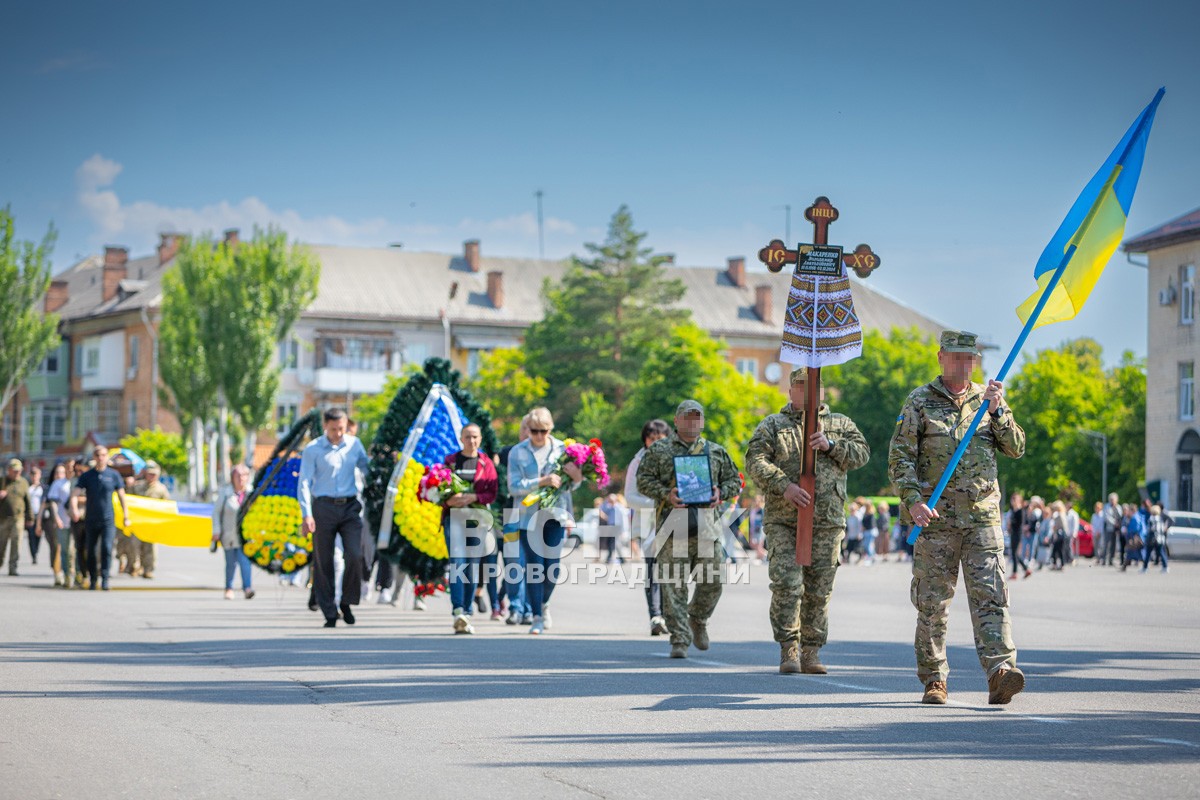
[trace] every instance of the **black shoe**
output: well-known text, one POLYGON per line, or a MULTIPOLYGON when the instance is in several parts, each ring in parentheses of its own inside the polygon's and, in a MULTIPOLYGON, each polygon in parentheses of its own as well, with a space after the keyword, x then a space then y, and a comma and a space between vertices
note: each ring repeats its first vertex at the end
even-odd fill
POLYGON ((326 620, 323 627, 328 628, 332 628, 336 627, 337 621, 336 617, 334 618, 330 618, 326 620))
POLYGON ((344 604, 340 606, 343 619, 347 625, 351 625, 355 624, 355 617, 349 605, 344 604))
POLYGON ((314 594, 310 594, 308 603, 308 607, 310 611, 317 611, 319 607, 314 594))

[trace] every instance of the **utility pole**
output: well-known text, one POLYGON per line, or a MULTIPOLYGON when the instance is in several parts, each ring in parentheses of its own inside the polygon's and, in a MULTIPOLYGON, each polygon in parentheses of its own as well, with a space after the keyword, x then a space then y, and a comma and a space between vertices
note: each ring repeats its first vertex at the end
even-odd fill
POLYGON ((539 258, 544 260, 544 236, 542 199, 544 192, 539 189, 534 192, 537 202, 537 220, 538 230, 539 258))
POLYGON ((785 210, 785 236, 783 240, 786 243, 791 244, 791 238, 790 230, 791 224, 791 204, 785 204, 781 206, 774 206, 776 210, 781 208, 785 210))

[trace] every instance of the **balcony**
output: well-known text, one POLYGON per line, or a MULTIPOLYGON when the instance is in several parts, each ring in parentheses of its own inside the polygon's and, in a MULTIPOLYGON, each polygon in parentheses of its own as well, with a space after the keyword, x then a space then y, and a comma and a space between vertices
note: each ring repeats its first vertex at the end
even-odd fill
POLYGON ((316 368, 314 386, 315 391, 325 393, 344 393, 349 392, 356 395, 375 394, 382 391, 388 372, 384 370, 364 370, 333 368, 316 368))

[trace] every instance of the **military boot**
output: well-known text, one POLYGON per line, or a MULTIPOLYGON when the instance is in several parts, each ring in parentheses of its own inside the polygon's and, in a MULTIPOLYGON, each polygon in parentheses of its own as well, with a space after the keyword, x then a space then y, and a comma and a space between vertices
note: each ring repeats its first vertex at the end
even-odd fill
POLYGON ((683 644, 673 644, 670 653, 670 658, 677 659, 682 659, 687 658, 687 646, 683 644))
POLYGON ((928 683, 925 687, 922 703, 927 704, 946 704, 948 700, 948 695, 947 686, 944 681, 936 680, 928 683))
POLYGON ((1015 667, 1010 668, 1002 668, 996 672, 988 679, 989 693, 989 704, 1008 704, 1014 696, 1023 690, 1025 683, 1025 678, 1022 671, 1015 667))
POLYGON ((706 623, 693 618, 689 621, 693 636, 693 643, 696 648, 703 651, 709 649, 710 643, 706 623))
POLYGON ((827 674, 827 669, 821 662, 818 655, 819 648, 815 647, 805 647, 801 649, 801 661, 802 671, 807 674, 827 674))
POLYGON ((781 674, 797 674, 802 671, 801 667, 799 645, 794 641, 781 643, 781 650, 779 670, 781 674))

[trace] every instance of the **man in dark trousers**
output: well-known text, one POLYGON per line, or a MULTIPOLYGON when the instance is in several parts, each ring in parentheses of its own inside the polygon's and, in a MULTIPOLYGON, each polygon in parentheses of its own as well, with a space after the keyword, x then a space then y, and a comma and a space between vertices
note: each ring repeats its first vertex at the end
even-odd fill
POLYGON ((348 420, 344 409, 332 408, 324 413, 324 434, 307 445, 302 454, 298 490, 304 530, 313 535, 314 567, 313 581, 317 602, 326 619, 325 627, 336 627, 338 608, 335 601, 334 566, 334 539, 340 534, 343 542, 345 569, 340 610, 346 624, 354 624, 355 618, 350 606, 359 604, 362 579, 362 507, 356 469, 365 476, 369 458, 359 439, 347 433, 348 420))
MULTIPOLYGON (((93 451, 95 465, 78 478, 76 486, 82 492, 85 508, 84 520, 85 530, 85 562, 89 580, 89 590, 96 590, 100 581, 100 588, 107 591, 109 587, 110 566, 116 530, 112 494, 117 494, 122 510, 125 531, 130 529, 130 520, 126 504, 123 478, 117 471, 109 467, 109 452, 106 447, 98 446, 93 451)), ((80 498, 78 494, 72 498, 72 502, 78 504, 80 498)))

